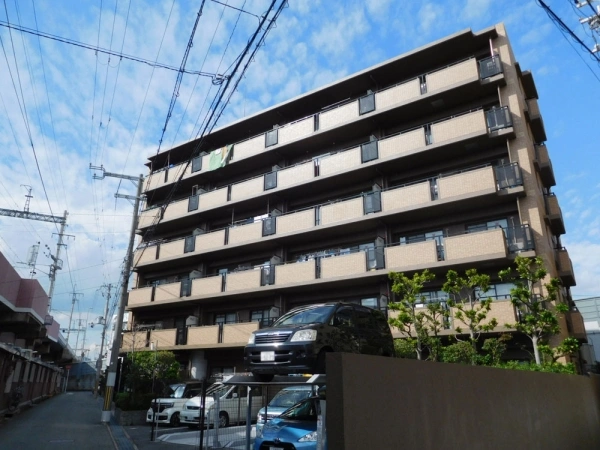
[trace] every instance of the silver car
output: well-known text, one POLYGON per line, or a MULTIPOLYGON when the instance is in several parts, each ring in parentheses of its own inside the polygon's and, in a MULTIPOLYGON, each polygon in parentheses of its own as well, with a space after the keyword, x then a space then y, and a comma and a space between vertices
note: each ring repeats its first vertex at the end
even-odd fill
POLYGON ((265 422, 275 417, 277 417, 292 406, 301 401, 309 397, 313 394, 313 386, 309 385, 297 385, 284 388, 276 394, 266 407, 261 408, 258 412, 256 426, 258 431, 262 428, 265 422))

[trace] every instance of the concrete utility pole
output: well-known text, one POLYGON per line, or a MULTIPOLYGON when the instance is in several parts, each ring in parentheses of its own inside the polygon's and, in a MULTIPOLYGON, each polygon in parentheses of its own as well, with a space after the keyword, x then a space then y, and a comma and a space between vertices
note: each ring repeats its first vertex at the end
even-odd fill
MULTIPOLYGON (((74 292, 71 294, 73 295, 72 300, 72 306, 69 318, 69 324, 67 330, 66 328, 67 334, 66 341, 68 346, 69 342, 70 332, 73 331, 78 331, 78 329, 73 329, 71 328, 72 324, 72 319, 74 311, 74 308, 75 304, 78 300, 77 296, 83 296, 83 294, 74 292)), ((63 332, 65 331, 64 329, 63 332)), ((76 347, 75 350, 76 352, 76 347)))
POLYGON ((116 379, 119 349, 121 345, 123 318, 128 297, 128 284, 133 258, 133 246, 135 238, 135 231, 137 227, 139 208, 143 184, 143 174, 136 177, 106 172, 103 166, 98 167, 90 165, 90 170, 100 170, 102 175, 93 175, 93 179, 103 179, 107 176, 130 180, 137 188, 137 192, 135 197, 121 194, 114 194, 118 198, 124 198, 134 202, 134 210, 131 227, 130 238, 126 255, 126 259, 121 284, 121 295, 117 314, 117 318, 111 352, 111 359, 108 369, 103 409, 101 418, 101 422, 109 422, 111 414, 111 405, 116 379))
POLYGON ((101 339, 101 345, 100 352, 98 358, 96 362, 96 376, 94 392, 94 398, 97 398, 98 394, 99 383, 103 358, 104 346, 107 324, 109 323, 108 319, 108 314, 109 306, 111 295, 112 284, 107 284, 107 297, 105 306, 104 315, 101 319, 102 325, 103 325, 101 339))

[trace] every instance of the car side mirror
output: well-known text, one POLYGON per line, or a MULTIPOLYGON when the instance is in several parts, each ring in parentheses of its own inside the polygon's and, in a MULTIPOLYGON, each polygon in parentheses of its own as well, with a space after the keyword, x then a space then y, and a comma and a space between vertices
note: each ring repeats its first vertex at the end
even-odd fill
POLYGON ((238 398, 238 394, 237 393, 233 393, 232 396, 232 398, 238 398))

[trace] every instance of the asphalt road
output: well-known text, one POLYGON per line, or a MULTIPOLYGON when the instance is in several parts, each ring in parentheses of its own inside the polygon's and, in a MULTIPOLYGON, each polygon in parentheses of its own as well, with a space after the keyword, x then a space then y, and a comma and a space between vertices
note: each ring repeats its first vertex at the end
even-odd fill
POLYGON ((101 399, 94 399, 89 391, 86 392, 70 392, 59 395, 35 405, 0 423, 0 450, 79 450, 83 449, 106 450, 115 450, 115 446, 106 425, 100 423, 101 413, 101 399))

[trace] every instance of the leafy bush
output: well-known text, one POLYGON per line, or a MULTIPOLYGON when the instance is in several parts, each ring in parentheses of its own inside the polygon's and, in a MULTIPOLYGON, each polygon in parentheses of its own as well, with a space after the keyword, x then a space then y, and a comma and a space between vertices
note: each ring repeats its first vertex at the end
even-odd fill
POLYGON ((471 364, 477 359, 477 353, 470 342, 464 341, 460 341, 458 342, 447 346, 442 349, 442 362, 454 363, 471 364))
POLYGON ((417 355, 415 349, 415 344, 414 339, 405 338, 403 339, 395 339, 394 342, 395 355, 399 358, 412 359, 417 359, 417 355))
POLYGON ((559 363, 555 363, 537 364, 532 362, 508 361, 495 365, 494 367, 514 370, 529 371, 565 374, 576 374, 577 372, 574 364, 570 363, 565 364, 559 363))

